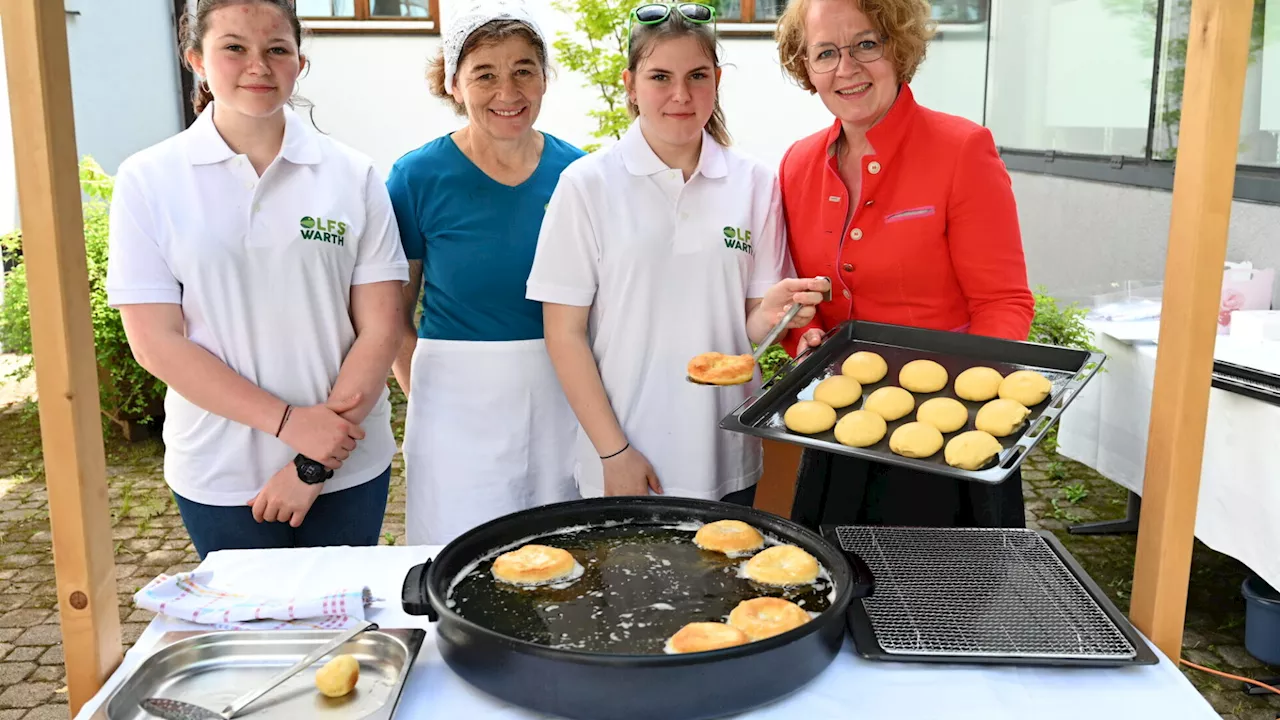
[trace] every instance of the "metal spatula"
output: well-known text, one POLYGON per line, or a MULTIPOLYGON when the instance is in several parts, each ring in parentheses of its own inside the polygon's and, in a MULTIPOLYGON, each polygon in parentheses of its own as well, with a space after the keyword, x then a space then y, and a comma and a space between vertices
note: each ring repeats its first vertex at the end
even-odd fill
MULTIPOLYGON (((752 356, 757 366, 764 353, 768 350, 801 310, 803 306, 796 302, 760 342, 752 356)), ((828 289, 824 294, 824 300, 829 302, 832 298, 832 286, 829 278, 819 276, 819 279, 828 279, 828 289)), ((686 374, 687 381, 695 384, 719 387, 724 386, 711 383, 699 382, 686 374)))
POLYGON ((243 709, 299 672, 309 667, 326 655, 344 644, 362 632, 378 629, 378 624, 362 621, 359 625, 343 633, 314 651, 294 665, 275 676, 268 683, 245 694, 235 700, 219 712, 195 704, 168 698, 146 698, 139 703, 142 709, 155 716, 169 720, 229 720, 239 715, 243 709))

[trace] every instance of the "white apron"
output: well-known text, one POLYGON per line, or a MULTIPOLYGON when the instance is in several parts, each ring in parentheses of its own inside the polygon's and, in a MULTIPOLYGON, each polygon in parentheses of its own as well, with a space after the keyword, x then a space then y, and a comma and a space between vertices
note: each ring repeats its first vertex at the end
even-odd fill
POLYGON ((403 451, 407 483, 406 538, 408 545, 445 545, 467 530, 501 516, 531 507, 580 498, 573 476, 577 422, 553 370, 543 340, 480 342, 419 339, 413 356, 403 451))

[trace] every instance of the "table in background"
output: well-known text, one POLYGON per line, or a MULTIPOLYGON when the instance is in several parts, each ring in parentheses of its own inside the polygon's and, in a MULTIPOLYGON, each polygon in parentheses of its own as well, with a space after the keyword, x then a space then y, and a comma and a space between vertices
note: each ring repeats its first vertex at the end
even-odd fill
MULTIPOLYGON (((1280 587, 1280 406, 1215 388, 1210 393, 1195 535, 1210 548, 1239 560, 1273 586, 1280 587)), ((1095 375, 1059 418, 1058 453, 1089 466, 1140 497, 1142 492, 1157 350, 1156 344, 1131 344, 1111 336, 1105 323, 1090 323, 1097 347, 1107 355, 1104 371, 1095 375)), ((1226 336, 1219 336, 1215 358, 1275 372, 1280 368, 1280 351, 1273 345, 1239 341, 1226 336)))

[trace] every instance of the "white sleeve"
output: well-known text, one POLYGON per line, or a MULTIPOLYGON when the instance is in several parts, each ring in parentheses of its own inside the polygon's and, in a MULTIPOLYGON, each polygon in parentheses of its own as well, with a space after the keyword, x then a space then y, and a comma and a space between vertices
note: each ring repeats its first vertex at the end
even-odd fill
POLYGON ((156 224, 148 204, 147 190, 132 163, 126 162, 120 165, 115 182, 109 214, 108 261, 106 284, 108 304, 113 307, 123 305, 156 303, 182 304, 181 284, 170 268, 160 242, 155 233, 156 224))
POLYGON ((360 238, 351 285, 357 285, 388 281, 409 282, 408 265, 404 253, 388 190, 374 168, 370 167, 367 173, 364 191, 366 202, 365 228, 360 238))
POLYGON ((562 176, 552 196, 542 223, 534 259, 527 285, 526 297, 534 301, 583 307, 592 305, 598 285, 598 272, 600 259, 599 244, 589 215, 587 202, 581 191, 569 177, 562 176))
POLYGON ((771 181, 770 199, 768 213, 759 237, 753 241, 754 257, 751 274, 747 289, 747 298, 762 298, 767 291, 783 279, 794 275, 787 246, 787 236, 782 211, 780 185, 774 176, 771 181))

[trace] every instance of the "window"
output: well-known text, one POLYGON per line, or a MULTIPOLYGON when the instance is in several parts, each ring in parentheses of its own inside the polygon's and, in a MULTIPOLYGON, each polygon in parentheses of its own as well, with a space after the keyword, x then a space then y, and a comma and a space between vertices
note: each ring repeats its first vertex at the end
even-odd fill
POLYGON ((297 9, 299 16, 307 20, 433 20, 438 17, 438 0, 297 0, 297 9))
MULTIPOLYGON (((1280 0, 1255 0, 1254 14, 1240 130, 1238 164, 1271 167, 1280 166, 1280 39, 1280 0)), ((1162 39, 1161 58, 1153 133, 1153 157, 1162 160, 1176 160, 1178 133, 1190 18, 1191 0, 1165 0, 1163 24, 1166 29, 1162 39)))
POLYGON ((987 84, 987 125, 1001 147, 1110 156, 1146 157, 1155 46, 1154 0, 996 0, 992 15, 987 84))

